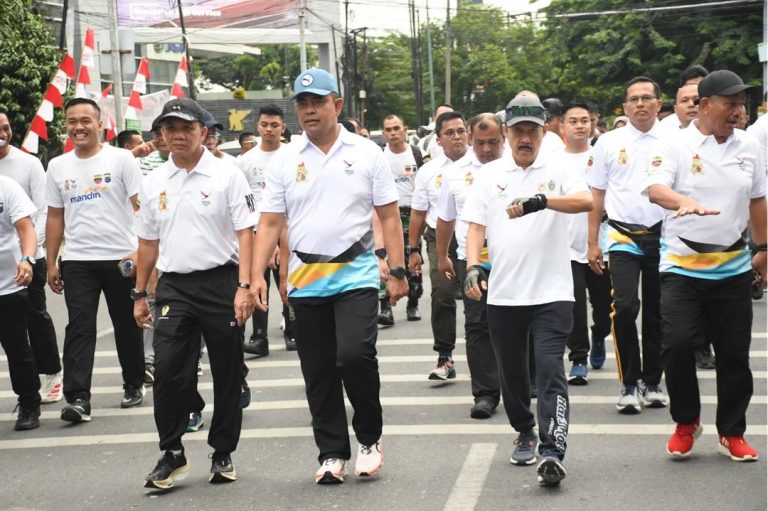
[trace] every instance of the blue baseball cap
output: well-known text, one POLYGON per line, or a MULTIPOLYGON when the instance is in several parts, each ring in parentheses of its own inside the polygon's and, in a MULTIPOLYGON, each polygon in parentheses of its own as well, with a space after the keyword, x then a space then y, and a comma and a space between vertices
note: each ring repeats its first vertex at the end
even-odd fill
POLYGON ((294 94, 291 99, 296 99, 301 93, 309 93, 321 96, 325 96, 332 93, 339 94, 339 90, 337 80, 326 70, 319 68, 312 68, 300 74, 296 79, 294 83, 294 94))

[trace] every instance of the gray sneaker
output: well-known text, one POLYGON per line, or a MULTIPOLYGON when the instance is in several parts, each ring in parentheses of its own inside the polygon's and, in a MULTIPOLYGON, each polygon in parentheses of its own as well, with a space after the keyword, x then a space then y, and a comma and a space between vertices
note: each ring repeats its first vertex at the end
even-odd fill
POLYGON ((642 410, 639 398, 639 393, 636 385, 623 385, 620 396, 616 406, 619 413, 626 414, 639 414, 642 410))
POLYGON ((530 465, 536 462, 537 435, 533 429, 520 433, 514 443, 515 447, 509 461, 512 464, 524 466, 530 465))
POLYGON ((545 457, 540 463, 537 468, 538 480, 539 484, 543 486, 558 486, 562 480, 566 477, 566 471, 560 460, 554 457, 545 457))
POLYGON ((650 408, 662 408, 668 406, 668 398, 664 393, 660 384, 641 384, 639 388, 641 400, 643 405, 650 408))

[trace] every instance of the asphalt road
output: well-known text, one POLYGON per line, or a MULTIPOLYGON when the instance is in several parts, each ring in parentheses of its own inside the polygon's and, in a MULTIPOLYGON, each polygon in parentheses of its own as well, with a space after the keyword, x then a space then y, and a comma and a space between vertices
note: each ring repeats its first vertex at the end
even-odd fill
MULTIPOLYGON (((258 509, 281 510, 328 509, 404 510, 489 509, 588 509, 592 510, 717 509, 766 510, 766 494, 768 341, 766 331, 766 299, 755 303, 751 362, 755 380, 755 392, 748 414, 748 437, 762 457, 757 463, 736 463, 716 453, 714 371, 699 371, 705 429, 688 461, 674 462, 665 453, 666 440, 674 428, 667 410, 645 410, 638 416, 619 416, 614 407, 618 394, 615 362, 609 340, 609 358, 603 370, 590 372, 589 386, 571 388, 572 411, 565 464, 568 474, 560 488, 547 489, 537 486, 534 466, 522 468, 507 463, 515 436, 502 411, 484 422, 469 418, 471 399, 463 339, 455 352, 459 376, 455 382, 441 385, 426 380, 435 359, 428 320, 406 323, 404 303, 395 308, 397 326, 379 332, 379 349, 385 422, 384 443, 385 463, 380 475, 370 480, 357 480, 352 476, 341 486, 316 486, 313 479, 317 458, 297 355, 283 349, 276 306, 270 316, 271 355, 264 359, 247 359, 254 399, 244 416, 241 442, 233 457, 240 479, 231 485, 208 485, 207 428, 184 437, 188 458, 192 465, 191 475, 166 494, 150 493, 143 489, 143 479, 159 457, 150 390, 142 407, 120 410, 121 380, 105 303, 100 306, 91 423, 70 426, 59 419, 61 403, 44 406, 40 429, 14 433, 12 411, 15 404, 4 356, 0 365, 0 509, 48 510, 197 509, 258 509)), ((66 314, 62 298, 49 293, 49 304, 62 348, 66 314)), ((208 369, 199 381, 203 397, 212 404, 212 386, 208 369)), ((459 305, 459 338, 463 338, 463 316, 459 305)), ((422 298, 422 316, 429 318, 428 302, 422 298)), ((211 404, 203 411, 207 422, 211 417, 211 404)))

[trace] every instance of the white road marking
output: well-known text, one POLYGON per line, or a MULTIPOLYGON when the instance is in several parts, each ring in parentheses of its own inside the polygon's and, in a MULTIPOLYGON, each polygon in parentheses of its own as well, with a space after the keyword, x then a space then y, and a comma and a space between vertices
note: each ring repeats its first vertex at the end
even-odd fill
MULTIPOLYGON (((472 396, 410 396, 406 397, 380 397, 382 407, 409 406, 459 406, 463 405, 470 407, 473 403, 472 396)), ((307 401, 303 399, 290 400, 252 401, 245 411, 259 412, 277 410, 303 410, 308 408, 307 401)), ((127 409, 115 408, 93 408, 92 413, 95 418, 108 417, 149 416, 154 414, 154 406, 141 406, 127 409)), ((578 396, 570 395, 569 400, 571 405, 614 405, 617 399, 616 395, 578 396)), ((42 406, 41 420, 58 420, 60 416, 60 408, 65 404, 61 403, 42 406)), ((768 405, 768 396, 752 396, 750 405, 768 405)), ((717 403, 717 398, 713 395, 703 395, 700 402, 705 405, 713 405, 717 403)), ((9 422, 17 420, 15 415, 0 413, 0 422, 9 422)), ((212 407, 208 406, 206 412, 212 411, 212 407)), ((350 403, 345 400, 346 406, 350 408, 350 403)), ((503 414, 501 407, 497 413, 503 414)))
POLYGON ((475 509, 480 496, 498 445, 487 443, 472 444, 444 508, 444 511, 467 511, 475 509))
MULTIPOLYGON (((141 443, 158 443, 157 433, 140 433, 42 437, 12 440, 0 440, 0 450, 100 445, 132 444, 141 443)), ((463 435, 506 435, 511 443, 515 431, 507 424, 406 424, 384 426, 383 436, 463 435)), ((671 424, 576 424, 569 426, 569 435, 655 436, 669 436, 673 430, 671 424)), ((313 433, 311 427, 290 427, 286 428, 264 428, 242 429, 241 439, 262 438, 283 438, 312 437, 313 433)), ((749 425, 745 436, 768 436, 768 425, 749 425)), ((207 441, 208 431, 184 434, 185 441, 207 441)), ((703 435, 713 436, 717 434, 714 424, 705 424, 703 435)), ((350 426, 349 435, 355 435, 350 426)))

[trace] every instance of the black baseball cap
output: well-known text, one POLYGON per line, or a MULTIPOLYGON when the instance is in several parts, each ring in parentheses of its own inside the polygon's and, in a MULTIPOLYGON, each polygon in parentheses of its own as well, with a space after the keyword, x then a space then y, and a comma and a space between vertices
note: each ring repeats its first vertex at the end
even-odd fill
POLYGON ((172 99, 164 105, 161 113, 153 124, 161 125, 167 119, 176 118, 191 122, 199 122, 204 123, 204 111, 195 100, 187 98, 172 99))
POLYGON ((743 80, 733 72, 728 70, 720 70, 709 73, 698 85, 698 92, 699 98, 715 96, 713 95, 728 96, 735 95, 743 91, 753 88, 752 86, 744 84, 743 80))
POLYGON ((564 106, 560 99, 556 98, 547 98, 541 102, 546 110, 546 114, 547 120, 554 116, 560 116, 563 114, 563 110, 564 106))
POLYGON ((203 109, 203 116, 202 121, 206 128, 211 129, 215 129, 221 132, 225 131, 224 130, 224 126, 216 120, 214 116, 207 110, 203 109))

